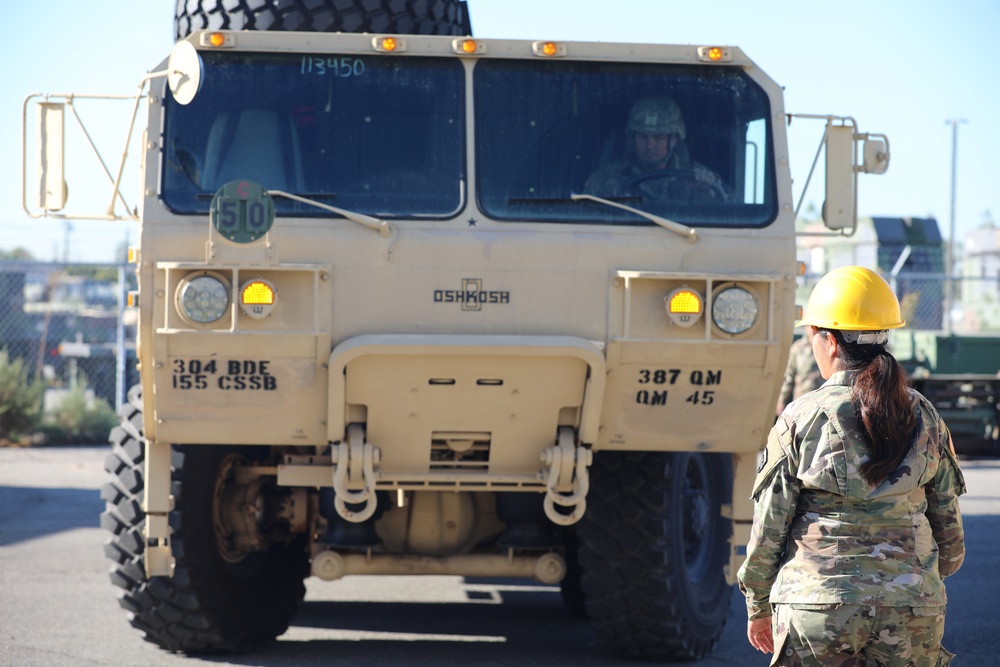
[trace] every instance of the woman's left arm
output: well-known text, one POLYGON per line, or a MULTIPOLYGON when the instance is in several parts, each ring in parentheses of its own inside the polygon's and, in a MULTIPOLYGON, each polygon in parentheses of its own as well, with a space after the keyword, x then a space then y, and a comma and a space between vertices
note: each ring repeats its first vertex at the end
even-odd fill
POLYGON ((958 500, 959 496, 966 492, 965 481, 960 468, 949 431, 942 420, 939 423, 940 460, 937 471, 931 482, 925 487, 927 502, 926 514, 939 550, 939 573, 943 578, 956 573, 963 563, 965 554, 963 525, 958 500))

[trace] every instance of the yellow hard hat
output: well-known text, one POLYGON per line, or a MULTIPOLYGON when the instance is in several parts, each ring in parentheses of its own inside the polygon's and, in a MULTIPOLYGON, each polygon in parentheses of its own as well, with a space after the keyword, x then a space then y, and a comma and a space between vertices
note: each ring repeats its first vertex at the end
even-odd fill
POLYGON ((848 266, 835 269, 826 274, 815 286, 808 301, 803 319, 795 326, 808 325, 820 328, 850 331, 878 331, 902 327, 906 324, 901 315, 899 303, 891 287, 878 273, 860 266, 848 266))

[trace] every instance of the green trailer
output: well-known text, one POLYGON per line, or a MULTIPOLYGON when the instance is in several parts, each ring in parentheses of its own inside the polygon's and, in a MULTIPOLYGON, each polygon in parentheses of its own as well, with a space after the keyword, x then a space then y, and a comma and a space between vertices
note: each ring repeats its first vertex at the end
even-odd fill
POLYGON ((962 454, 1000 454, 1000 340, 995 336, 949 335, 931 331, 904 330, 894 333, 891 343, 893 353, 910 373, 912 386, 930 399, 951 429, 957 450, 962 454))

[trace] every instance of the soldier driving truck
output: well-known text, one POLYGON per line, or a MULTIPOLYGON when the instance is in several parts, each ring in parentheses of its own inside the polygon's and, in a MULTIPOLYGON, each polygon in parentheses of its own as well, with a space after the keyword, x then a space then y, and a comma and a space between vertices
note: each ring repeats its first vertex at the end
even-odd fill
MULTIPOLYGON (((142 141, 140 205, 134 215, 113 210, 94 217, 138 219, 138 385, 130 391, 112 438, 102 523, 111 533, 106 549, 131 623, 162 649, 189 653, 253 651, 282 635, 293 620, 308 577, 420 574, 529 578, 560 587, 569 611, 588 617, 600 639, 616 654, 646 659, 696 659, 706 656, 720 637, 754 515, 750 497, 757 457, 771 424, 796 316, 794 215, 781 88, 738 48, 491 39, 378 32, 368 34, 194 29, 146 79, 134 99, 142 141), (670 133, 692 151, 677 173, 629 194, 588 191, 589 176, 625 155, 639 100, 669 100, 684 114, 682 131, 670 133), (677 180, 686 188, 725 184, 726 196, 660 198, 644 193, 677 180)), ((857 173, 885 171, 889 155, 884 137, 860 133, 850 118, 823 116, 828 223, 836 234, 853 226, 857 173)), ((38 97, 40 174, 25 205, 33 215, 86 217, 64 208, 60 125, 67 96, 38 97)))
POLYGON ((647 98, 637 100, 629 113, 627 127, 626 156, 601 168, 588 179, 584 187, 585 192, 605 197, 626 195, 630 193, 651 198, 692 200, 725 199, 726 195, 719 176, 702 165, 690 159, 686 142, 686 128, 680 109, 675 101, 670 97, 647 98))

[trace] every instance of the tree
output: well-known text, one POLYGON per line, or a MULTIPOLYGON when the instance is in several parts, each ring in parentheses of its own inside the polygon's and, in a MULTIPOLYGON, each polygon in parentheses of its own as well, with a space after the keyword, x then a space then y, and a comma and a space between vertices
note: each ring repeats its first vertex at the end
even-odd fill
POLYGON ((21 247, 18 247, 8 251, 0 248, 0 260, 11 260, 34 261, 34 257, 28 250, 21 247))

